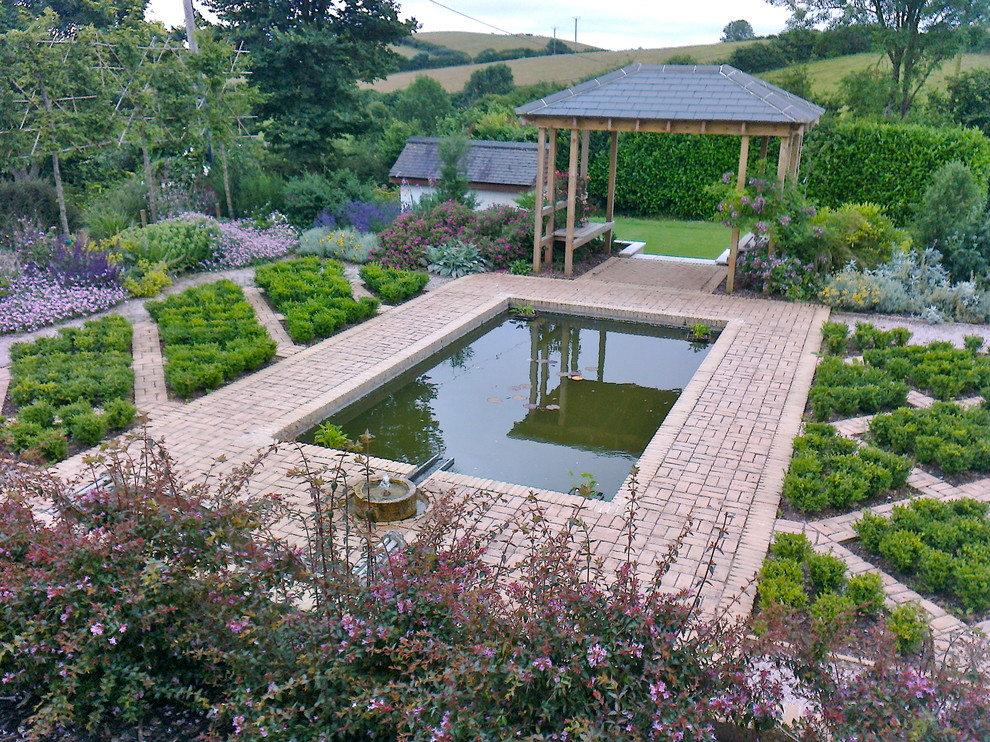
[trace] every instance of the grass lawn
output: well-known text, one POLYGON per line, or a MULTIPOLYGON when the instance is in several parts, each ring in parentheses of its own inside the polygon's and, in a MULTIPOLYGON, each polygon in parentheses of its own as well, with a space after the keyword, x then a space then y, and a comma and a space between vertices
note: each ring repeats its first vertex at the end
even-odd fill
POLYGON ((686 221, 622 217, 616 217, 615 237, 621 240, 646 242, 644 253, 696 258, 716 258, 729 246, 730 230, 716 223, 701 221, 686 221))

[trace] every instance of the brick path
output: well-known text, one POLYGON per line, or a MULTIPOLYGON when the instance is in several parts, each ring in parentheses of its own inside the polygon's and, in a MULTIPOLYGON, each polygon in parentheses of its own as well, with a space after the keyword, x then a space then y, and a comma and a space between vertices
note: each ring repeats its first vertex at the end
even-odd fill
POLYGON ((727 277, 727 268, 721 265, 630 258, 622 259, 613 258, 592 269, 577 279, 584 281, 591 280, 615 283, 624 283, 676 290, 698 291, 711 294, 727 277))
POLYGON ((2 410, 5 401, 6 395, 10 380, 10 371, 9 367, 0 367, 0 410, 2 410))
POLYGON ((259 323, 264 327, 270 336, 276 343, 276 358, 285 358, 301 350, 303 346, 296 345, 283 327, 279 317, 264 299, 262 290, 253 286, 248 286, 243 289, 246 300, 252 305, 259 323))
MULTIPOLYGON (((770 542, 782 481, 814 371, 826 308, 664 289, 619 281, 611 271, 576 281, 489 274, 457 280, 204 397, 153 418, 149 429, 152 436, 164 438, 183 471, 202 474, 213 465, 212 456, 225 456, 221 470, 251 459, 259 449, 289 438, 502 311, 512 299, 545 309, 619 318, 649 320, 687 326, 699 321, 725 330, 640 460, 639 489, 636 499, 634 551, 643 564, 661 555, 691 518, 693 526, 682 553, 664 580, 671 587, 695 587, 708 569, 709 541, 728 517, 722 550, 713 555, 711 580, 702 590, 704 608, 746 614, 752 605, 752 581, 770 542)), ((594 553, 615 567, 623 557, 626 540, 620 529, 632 496, 623 490, 610 502, 591 502, 563 493, 539 493, 552 523, 563 524, 579 507, 594 544, 594 553)), ((284 446, 271 456, 253 486, 305 500, 305 487, 285 475, 305 454, 318 463, 331 462, 333 453, 313 446, 284 446)), ((488 490, 501 493, 503 499, 487 516, 493 523, 506 523, 526 510, 528 488, 445 473, 428 481, 429 489, 488 490)), ((79 471, 79 457, 58 466, 65 475, 79 471)), ((407 473, 410 468, 393 462, 376 462, 376 467, 407 473)))

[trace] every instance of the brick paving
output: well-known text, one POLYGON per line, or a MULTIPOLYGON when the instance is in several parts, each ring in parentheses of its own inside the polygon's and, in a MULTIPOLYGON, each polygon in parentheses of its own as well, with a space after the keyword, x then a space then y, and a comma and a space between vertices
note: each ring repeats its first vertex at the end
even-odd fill
POLYGON ((252 286, 248 286, 243 289, 246 300, 250 303, 260 324, 264 327, 270 336, 276 343, 276 358, 285 358, 299 351, 303 346, 296 345, 282 325, 279 315, 272 309, 264 298, 262 289, 252 286))
POLYGON ((134 394, 135 405, 141 413, 151 416, 179 405, 169 401, 163 370, 163 362, 157 326, 153 321, 135 322, 133 329, 132 353, 133 357, 132 367, 135 373, 134 394))
POLYGON ((727 268, 721 265, 629 258, 612 258, 584 274, 578 280, 585 281, 590 280, 614 283, 622 283, 678 290, 697 291, 711 294, 727 277, 727 268))
POLYGON ((0 367, 0 410, 2 410, 5 402, 7 390, 10 382, 10 371, 9 367, 0 367))
MULTIPOLYGON (((182 470, 193 476, 252 460, 258 450, 286 440, 506 309, 510 301, 529 303, 540 309, 689 326, 698 322, 721 328, 723 333, 640 459, 637 492, 622 491, 610 502, 589 502, 566 493, 538 492, 550 522, 561 526, 578 512, 593 542, 593 552, 611 568, 625 558, 626 536, 622 529, 626 512, 635 512, 633 549, 647 576, 651 560, 662 557, 674 538, 691 523, 683 549, 663 583, 672 588, 694 588, 710 570, 701 598, 703 609, 748 614, 753 600, 752 582, 771 539, 782 482, 814 372, 826 308, 701 293, 712 273, 699 285, 693 264, 676 264, 685 274, 673 289, 661 288, 646 272, 655 262, 626 260, 576 281, 489 274, 457 280, 188 404, 158 413, 149 424, 150 435, 163 439, 182 470), (725 526, 720 550, 711 550, 711 540, 725 526), (619 268, 632 264, 632 274, 619 268)), ((500 498, 484 516, 486 525, 502 528, 510 559, 519 535, 504 526, 526 513, 531 489, 446 472, 427 480, 427 491, 496 492, 500 498)), ((257 490, 276 491, 305 504, 306 487, 286 474, 307 458, 314 466, 333 463, 334 453, 312 446, 283 444, 269 456, 253 485, 257 490)), ((410 467, 392 462, 373 461, 375 468, 408 474, 410 467)), ((66 476, 80 471, 80 456, 57 467, 66 476)), ((300 534, 288 524, 285 532, 300 534)))

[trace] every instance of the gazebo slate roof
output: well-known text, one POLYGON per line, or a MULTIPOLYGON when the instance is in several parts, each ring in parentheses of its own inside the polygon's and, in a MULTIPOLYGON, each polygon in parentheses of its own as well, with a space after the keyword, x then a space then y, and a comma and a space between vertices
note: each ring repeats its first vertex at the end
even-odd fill
POLYGON ((591 118, 684 121, 717 121, 778 124, 814 124, 826 110, 821 107, 728 65, 647 65, 636 63, 595 79, 517 108, 516 112, 536 123, 542 117, 591 118))
MULTIPOLYGON (((536 142, 507 142, 480 140, 468 140, 468 150, 463 161, 466 177, 471 185, 489 185, 527 189, 533 187, 536 177, 538 153, 536 142)), ((441 138, 413 136, 409 138, 389 173, 390 179, 396 182, 403 180, 439 180, 442 163, 439 152, 441 138)))

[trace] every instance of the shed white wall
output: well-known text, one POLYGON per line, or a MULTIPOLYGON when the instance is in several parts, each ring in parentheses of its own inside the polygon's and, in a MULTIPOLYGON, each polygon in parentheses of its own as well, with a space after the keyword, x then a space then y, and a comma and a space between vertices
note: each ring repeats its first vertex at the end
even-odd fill
MULTIPOLYGON (((478 208, 483 209, 495 205, 515 205, 515 198, 522 194, 513 192, 497 190, 485 190, 471 189, 478 199, 478 208)), ((418 202, 423 196, 435 193, 435 187, 418 185, 402 184, 400 188, 400 200, 403 206, 410 206, 418 202)))

